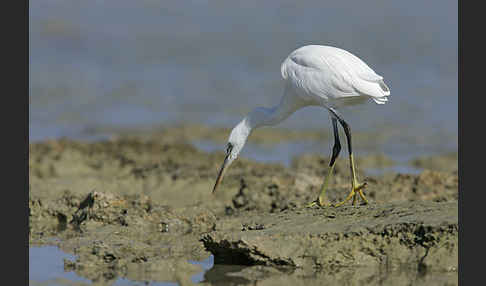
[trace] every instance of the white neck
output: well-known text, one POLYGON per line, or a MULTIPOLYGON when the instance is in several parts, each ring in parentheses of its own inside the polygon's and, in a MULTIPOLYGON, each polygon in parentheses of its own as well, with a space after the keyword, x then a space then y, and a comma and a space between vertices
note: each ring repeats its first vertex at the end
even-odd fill
POLYGON ((276 125, 287 118, 298 109, 305 105, 292 99, 296 98, 285 94, 278 105, 270 108, 262 107, 258 107, 254 109, 237 125, 235 127, 230 135, 229 142, 237 143, 234 145, 238 145, 238 152, 242 148, 253 129, 263 126, 276 125))
POLYGON ((279 104, 273 107, 268 108, 264 107, 258 107, 252 110, 245 119, 248 123, 250 130, 256 128, 263 126, 267 126, 276 125, 286 119, 298 109, 303 106, 295 102, 288 97, 284 95, 281 100, 279 104))

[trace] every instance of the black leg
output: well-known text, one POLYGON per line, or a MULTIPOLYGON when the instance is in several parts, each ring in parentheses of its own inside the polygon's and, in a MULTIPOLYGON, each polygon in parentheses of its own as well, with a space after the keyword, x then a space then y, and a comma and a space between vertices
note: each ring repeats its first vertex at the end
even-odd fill
POLYGON ((330 112, 332 113, 333 117, 338 119, 345 132, 346 137, 348 145, 348 151, 351 156, 352 153, 352 148, 351 135, 351 131, 350 127, 347 123, 337 112, 337 111, 332 108, 329 108, 330 112))
POLYGON ((369 203, 368 202, 364 195, 362 190, 366 185, 366 183, 360 185, 357 180, 354 162, 354 159, 352 151, 351 132, 349 125, 345 122, 343 118, 333 109, 329 107, 329 110, 339 121, 343 128, 345 132, 347 139, 349 155, 350 166, 352 178, 352 190, 345 200, 335 205, 336 207, 341 205, 348 201, 349 199, 353 198, 353 206, 356 201, 356 195, 358 194, 365 203, 369 203))
POLYGON ((329 166, 333 166, 335 162, 335 161, 339 155, 341 148, 341 146, 339 138, 339 134, 338 130, 337 121, 336 117, 332 116, 331 115, 333 128, 334 136, 334 144, 332 152, 332 156, 330 161, 329 166))

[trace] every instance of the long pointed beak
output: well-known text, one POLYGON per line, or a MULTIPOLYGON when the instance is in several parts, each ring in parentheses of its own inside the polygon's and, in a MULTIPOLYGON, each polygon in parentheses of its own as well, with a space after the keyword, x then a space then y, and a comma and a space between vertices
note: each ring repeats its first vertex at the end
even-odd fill
POLYGON ((227 164, 229 155, 229 153, 228 153, 225 158, 223 163, 220 169, 214 186, 212 192, 213 193, 215 192, 218 186, 222 180, 224 176, 224 174, 229 165, 227 164))

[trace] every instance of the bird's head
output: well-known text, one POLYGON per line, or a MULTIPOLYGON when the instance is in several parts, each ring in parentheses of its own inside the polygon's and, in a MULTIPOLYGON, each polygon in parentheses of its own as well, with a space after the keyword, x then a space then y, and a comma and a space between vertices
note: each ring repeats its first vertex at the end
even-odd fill
POLYGON ((236 160, 244 145, 247 139, 251 132, 251 128, 248 125, 246 120, 244 118, 237 126, 233 128, 229 137, 228 142, 226 146, 226 153, 225 158, 221 167, 218 174, 215 184, 213 188, 213 194, 222 180, 226 171, 234 160, 236 160))

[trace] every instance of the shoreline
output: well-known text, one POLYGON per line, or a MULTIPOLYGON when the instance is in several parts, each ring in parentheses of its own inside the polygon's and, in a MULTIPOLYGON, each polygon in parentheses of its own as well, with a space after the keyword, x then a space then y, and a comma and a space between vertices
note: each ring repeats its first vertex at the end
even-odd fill
MULTIPOLYGON (((384 235, 380 257, 397 257, 401 255, 391 245, 405 241, 410 254, 406 264, 416 265, 396 277, 403 281, 423 274, 427 282, 434 284, 434 273, 447 272, 448 281, 454 284, 457 279, 457 210, 458 186, 457 161, 453 154, 417 158, 414 162, 425 169, 418 174, 405 174, 392 172, 377 176, 364 175, 361 169, 390 164, 381 154, 356 157, 359 177, 369 183, 365 193, 371 204, 366 206, 346 206, 339 208, 305 208, 306 204, 316 198, 327 168, 327 158, 321 155, 309 154, 297 156, 289 167, 278 164, 258 162, 240 157, 231 167, 217 193, 212 195, 210 191, 220 164, 224 156, 222 152, 204 152, 191 145, 163 136, 138 137, 124 136, 110 140, 90 142, 63 139, 29 144, 29 245, 56 245, 67 253, 76 255, 76 261, 64 261, 64 267, 82 277, 107 283, 118 277, 134 280, 177 281, 181 284, 201 269, 187 262, 205 260, 212 252, 217 263, 221 261, 221 247, 232 244, 227 235, 240 233, 272 233, 277 236, 256 238, 257 245, 280 238, 275 246, 265 244, 262 255, 273 261, 286 261, 279 247, 300 244, 297 236, 287 235, 296 226, 291 222, 301 217, 300 225, 312 227, 300 232, 310 233, 327 225, 328 221, 342 226, 331 233, 344 235, 344 231, 360 221, 375 221, 381 216, 391 228, 399 231, 403 237, 397 241, 384 235), (423 259, 424 239, 439 247, 427 252, 427 260, 423 259), (417 234, 424 228, 431 233, 421 240, 417 234), (418 265, 419 259, 427 270, 421 274, 418 265), (419 216, 419 208, 428 215, 419 216), (406 212, 418 213, 407 218, 406 212), (206 243, 210 237, 213 244, 206 243)), ((334 177, 329 186, 328 197, 331 201, 341 200, 348 194, 350 185, 349 167, 346 159, 341 158, 336 164, 334 177)), ((245 277, 251 281, 280 278, 273 271, 282 271, 272 263, 250 263, 250 270, 241 270, 245 277)), ((328 260, 317 257, 307 261, 292 271, 320 276, 321 271, 314 266, 320 265, 325 269, 332 269, 336 280, 343 279, 341 267, 327 267, 328 260)), ((294 252, 296 261, 312 253, 327 253, 310 245, 294 252)), ((363 259, 362 250, 345 255, 348 266, 363 259)), ((370 264, 376 279, 382 279, 379 264, 370 264)), ((342 239, 341 247, 361 244, 359 240, 342 239)), ((349 283, 354 284, 363 280, 362 274, 349 276, 349 283)), ((315 233, 321 238, 329 235, 315 233)))

